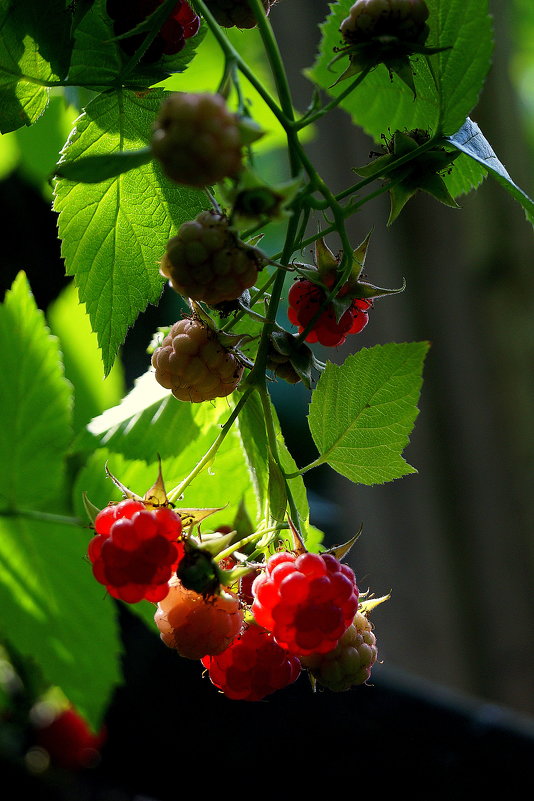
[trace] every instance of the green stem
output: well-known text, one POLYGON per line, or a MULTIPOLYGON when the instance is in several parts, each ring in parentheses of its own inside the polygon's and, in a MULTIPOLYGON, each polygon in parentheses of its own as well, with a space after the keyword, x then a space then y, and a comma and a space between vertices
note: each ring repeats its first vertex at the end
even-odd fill
POLYGON ((324 458, 319 457, 311 463, 304 467, 298 470, 293 473, 289 474, 284 473, 284 477, 289 480, 289 479, 296 478, 302 475, 312 469, 321 465, 325 462, 324 458))
POLYGON ((249 535, 234 543, 226 549, 218 553, 214 558, 214 562, 219 562, 236 551, 249 544, 254 543, 263 538, 267 533, 275 533, 280 530, 281 526, 279 525, 275 525, 249 535))
POLYGON ((256 17, 257 25, 271 68, 275 82, 281 107, 288 120, 294 120, 293 105, 288 81, 283 60, 271 24, 265 13, 261 0, 247 0, 256 17))
POLYGON ((203 0, 190 0, 190 4, 197 13, 201 14, 222 50, 226 58, 235 62, 242 73, 262 98, 266 104, 285 129, 287 125, 287 118, 276 102, 238 52, 231 44, 219 26, 203 0))
POLYGON ((168 499, 171 503, 175 503, 181 496, 185 490, 189 485, 203 470, 209 466, 230 430, 232 426, 254 389, 254 386, 249 386, 245 391, 226 422, 222 427, 221 431, 213 443, 192 471, 183 481, 167 494, 168 499))
MULTIPOLYGON (((276 277, 276 272, 269 276, 269 277, 265 284, 252 295, 251 294, 250 304, 251 310, 256 302, 264 295, 266 291, 273 283, 276 277)), ((226 323, 218 330, 226 333, 232 330, 235 324, 239 322, 247 313, 244 309, 243 311, 238 312, 226 323)))
POLYGON ((338 106, 367 76, 370 71, 371 67, 366 67, 346 89, 320 109, 306 116, 295 122, 294 126, 295 130, 299 130, 313 123, 338 106))

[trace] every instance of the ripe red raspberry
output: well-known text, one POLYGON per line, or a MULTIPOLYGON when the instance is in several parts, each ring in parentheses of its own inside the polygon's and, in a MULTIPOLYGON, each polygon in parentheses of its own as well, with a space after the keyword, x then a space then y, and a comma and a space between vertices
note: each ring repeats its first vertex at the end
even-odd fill
POLYGON ((178 92, 170 95, 160 108, 152 139, 152 151, 155 158, 159 160, 166 175, 175 182, 192 187, 204 188, 212 185, 227 177, 236 177, 242 167, 242 141, 238 117, 227 108, 225 100, 221 95, 205 93, 188 93, 178 92))
POLYGON ((96 534, 89 543, 88 552, 95 578, 104 585, 113 597, 132 603, 145 599, 155 603, 163 599, 168 594, 168 582, 183 555, 183 544, 177 541, 183 531, 180 515, 165 507, 149 511, 141 501, 125 500, 115 505, 106 507, 97 516, 94 523, 96 534))
POLYGON ((217 655, 224 651, 239 633, 243 623, 243 613, 236 595, 228 591, 209 597, 205 597, 183 587, 179 579, 173 578, 169 583, 169 593, 159 604, 154 619, 159 630, 162 641, 169 647, 176 649, 181 656, 191 659, 199 659, 207 655, 217 655))
MULTIPOLYGON (((181 51, 185 45, 187 39, 193 36, 198 32, 200 25, 200 19, 184 0, 178 0, 174 8, 145 53, 141 59, 141 63, 152 63, 158 60, 164 55, 173 55, 181 51)), ((156 10, 163 0, 107 0, 106 7, 107 13, 114 20, 113 28, 116 36, 121 35, 134 28, 156 10)), ((143 42, 146 32, 119 40, 118 44, 128 55, 132 55, 143 42)))
MULTIPOLYGON (((235 27, 241 29, 249 29, 255 27, 256 23, 256 18, 251 10, 247 0, 206 0, 206 5, 220 26, 228 28, 235 27)), ((266 13, 269 14, 270 8, 277 0, 261 0, 266 13)))
POLYGON ((226 217, 213 211, 203 211, 193 220, 182 224, 177 235, 169 240, 166 253, 161 263, 160 272, 169 279, 172 286, 178 293, 197 301, 202 301, 213 306, 226 301, 236 300, 247 289, 253 286, 256 281, 259 269, 263 268, 263 262, 258 251, 242 242, 231 228, 226 217))
POLYGON ((69 707, 57 713, 46 703, 42 702, 32 709, 30 714, 34 727, 34 734, 35 744, 44 749, 48 753, 51 763, 67 770, 77 770, 93 766, 98 759, 99 751, 106 738, 106 732, 104 728, 99 733, 93 733, 86 722, 73 707, 69 707))
POLYGON ((326 297, 325 290, 307 279, 301 278, 292 285, 288 294, 288 319, 299 328, 299 333, 303 331, 314 317, 319 315, 305 338, 307 342, 313 343, 318 342, 324 346, 335 347, 343 344, 346 340, 347 335, 359 333, 368 324, 368 311, 373 304, 367 299, 355 298, 349 307, 337 321, 333 305, 329 303, 321 313, 320 308, 326 297))
POLYGON ((428 34, 428 28, 426 21, 429 15, 428 9, 424 0, 357 0, 351 8, 348 17, 341 22, 340 31, 345 41, 350 44, 356 44, 365 43, 377 37, 395 37, 403 42, 414 43, 424 43, 428 34))
POLYGON ((208 669, 211 682, 228 697, 235 700, 259 701, 272 693, 289 685, 297 679, 301 670, 300 661, 278 645, 270 633, 255 624, 250 624, 221 655, 202 658, 202 664, 208 669))
POLYGON ((333 555, 305 553, 299 556, 286 552, 279 552, 269 558, 264 573, 256 578, 253 585, 254 600, 252 610, 256 622, 272 633, 278 643, 292 653, 299 656, 314 653, 327 653, 335 648, 339 640, 352 622, 358 607, 359 593, 352 568, 340 563, 333 555))
POLYGON ((171 390, 173 395, 181 401, 200 402, 229 395, 238 385, 243 373, 243 366, 236 355, 222 346, 215 333, 199 320, 187 318, 177 322, 152 355, 152 364, 155 369, 156 380, 164 387, 171 390))
POLYGON ((333 691, 340 692, 364 683, 369 679, 372 667, 376 661, 377 657, 376 639, 370 622, 364 614, 359 612, 354 616, 354 621, 341 638, 336 648, 325 654, 312 654, 301 659, 302 665, 307 668, 320 684, 333 691))

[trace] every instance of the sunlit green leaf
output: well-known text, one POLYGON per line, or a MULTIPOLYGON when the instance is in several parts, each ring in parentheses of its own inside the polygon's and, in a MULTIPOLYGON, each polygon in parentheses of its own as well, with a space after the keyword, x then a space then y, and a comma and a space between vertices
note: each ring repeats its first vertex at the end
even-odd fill
MULTIPOLYGON (((446 47, 451 49, 429 56, 416 55, 411 57, 416 93, 415 101, 411 89, 395 74, 391 79, 383 64, 373 70, 357 88, 340 104, 376 141, 380 141, 380 135, 397 130, 424 129, 433 134, 441 133, 450 134, 461 125, 474 106, 490 65, 492 46, 491 22, 486 0, 426 0, 430 13, 429 21, 430 33, 426 44, 430 47, 446 47)), ((352 0, 342 0, 329 6, 331 11, 321 29, 323 34, 319 55, 314 65, 308 72, 310 78, 333 96, 340 94, 345 88, 345 83, 333 84, 347 65, 340 61, 328 67, 335 55, 334 48, 341 44, 339 26, 353 4, 352 0)))
POLYGON ((91 532, 73 526, 35 520, 0 517, 0 637, 8 640, 22 657, 37 663, 46 681, 61 688, 70 700, 95 728, 99 727, 114 689, 121 682, 120 661, 121 647, 114 602, 94 579, 89 562, 84 558, 91 532))
POLYGON ((30 125, 41 116, 48 103, 48 85, 64 78, 69 64, 71 47, 70 34, 70 17, 63 1, 55 0, 45 3, 36 3, 31 0, 18 0, 12 3, 5 0, 0 4, 0 131, 4 133, 15 130, 24 125, 30 125))
POLYGON ((429 344, 416 342, 373 346, 369 349, 364 348, 347 358, 341 366, 328 363, 313 393, 309 416, 310 430, 320 455, 317 464, 326 462, 338 472, 355 482, 368 485, 389 481, 417 471, 400 456, 407 444, 418 412, 417 403, 421 387, 423 363, 429 344))
MULTIPOLYGON (((148 303, 157 303, 164 283, 157 264, 165 250, 165 244, 180 223, 196 215, 207 204, 203 192, 171 184, 154 161, 137 168, 97 184, 80 184, 64 179, 56 180, 55 208, 59 213, 59 229, 67 273, 75 276, 81 301, 85 303, 102 351, 105 373, 109 372, 118 348, 122 343, 128 329, 148 303)), ((154 119, 164 95, 163 90, 153 90, 141 95, 127 91, 98 96, 79 118, 62 154, 62 160, 73 161, 88 156, 116 153, 143 148, 149 144, 154 119)))
POLYGON ((43 314, 37 308, 24 274, 20 272, 0 309, 0 347, 3 361, 0 376, 0 396, 4 423, 0 428, 0 507, 39 507, 39 503, 50 510, 50 504, 58 505, 64 478, 64 458, 71 436, 71 416, 72 388, 64 377, 57 341, 46 327, 43 314))

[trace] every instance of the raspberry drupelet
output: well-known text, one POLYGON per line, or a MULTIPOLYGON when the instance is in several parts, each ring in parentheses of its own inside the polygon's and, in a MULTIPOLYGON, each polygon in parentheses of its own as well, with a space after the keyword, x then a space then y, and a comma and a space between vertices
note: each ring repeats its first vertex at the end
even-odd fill
POLYGON ((255 579, 252 590, 254 597, 252 609, 256 622, 271 632, 277 642, 291 653, 300 656, 316 653, 326 653, 334 649, 344 633, 351 624, 358 607, 359 593, 354 574, 350 567, 341 563, 332 554, 321 554, 305 553, 298 556, 288 552, 280 552, 271 556, 267 562, 265 571, 255 579))

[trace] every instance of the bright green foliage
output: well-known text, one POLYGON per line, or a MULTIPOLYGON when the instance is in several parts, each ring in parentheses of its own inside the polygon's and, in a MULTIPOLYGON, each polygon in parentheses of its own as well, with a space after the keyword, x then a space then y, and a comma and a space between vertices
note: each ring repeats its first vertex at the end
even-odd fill
MULTIPOLYGON (((415 102, 411 90, 397 76, 391 79, 382 65, 372 72, 358 88, 342 101, 342 105, 365 130, 378 141, 387 130, 421 128, 437 133, 451 134, 458 129, 474 106, 490 65, 492 46, 491 22, 487 12, 487 4, 478 0, 428 0, 430 33, 426 44, 430 47, 450 47, 451 49, 429 56, 413 56, 412 60, 417 97, 415 102)), ((339 27, 352 5, 351 0, 342 0, 330 5, 331 13, 322 27, 323 37, 317 61, 308 73, 310 78, 333 95, 341 93, 345 87, 343 82, 332 88, 337 76, 346 66, 342 60, 329 69, 329 64, 334 56, 334 48, 341 45, 339 27)))
POLYGON ((98 728, 115 686, 121 682, 119 659, 121 650, 114 603, 106 597, 104 588, 95 582, 90 566, 83 558, 91 532, 84 532, 79 527, 41 521, 0 517, 0 606, 2 610, 2 633, 22 657, 35 661, 39 665, 45 680, 51 684, 58 685, 94 727, 98 728))
POLYGON ((96 336, 92 331, 83 305, 79 304, 75 285, 70 283, 48 310, 47 316, 52 333, 59 338, 66 376, 74 388, 73 426, 75 434, 84 429, 91 419, 109 407, 119 403, 124 391, 123 368, 117 361, 105 381, 102 375, 102 364, 96 336))
POLYGON ((0 132, 5 133, 15 130, 23 125, 29 125, 36 121, 46 109, 49 91, 46 85, 56 82, 65 76, 70 56, 70 19, 63 0, 52 0, 46 3, 35 3, 30 0, 1 0, 0 5, 0 105, 2 112, 0 119, 0 132))
POLYGON ((64 458, 71 434, 70 428, 72 389, 64 377, 56 338, 51 336, 29 290, 25 276, 20 273, 0 310, 0 339, 3 362, 0 384, 4 422, 0 434, 0 607, 2 611, 2 633, 22 656, 36 660, 48 682, 58 684, 94 725, 98 725, 113 688, 119 680, 117 658, 120 648, 111 604, 104 605, 101 614, 94 615, 94 607, 103 603, 102 588, 95 584, 88 566, 82 558, 87 544, 87 535, 77 526, 28 518, 34 510, 48 513, 68 509, 64 483, 65 479, 64 458), (101 646, 95 654, 94 643, 97 639, 101 646))
POLYGON ((427 343, 394 343, 362 350, 346 359, 341 366, 329 364, 320 379, 311 401, 309 418, 310 430, 320 455, 316 463, 326 462, 338 472, 355 482, 367 485, 386 482, 416 471, 401 456, 418 413, 417 402, 420 393, 422 365, 428 347, 427 343))
POLYGON ((43 314, 37 309, 24 274, 20 272, 0 309, 0 349, 3 361, 0 378, 3 424, 0 428, 0 506, 5 509, 17 507, 55 509, 62 508, 61 497, 64 478, 64 455, 71 437, 71 418, 72 388, 64 378, 57 341, 46 327, 43 314))
MULTIPOLYGON (((255 490, 259 513, 262 514, 270 506, 280 511, 280 497, 287 497, 285 482, 278 470, 273 479, 269 482, 273 468, 270 462, 268 439, 265 424, 265 417, 260 398, 256 395, 252 395, 238 417, 238 427, 242 444, 250 472, 250 479, 255 490)), ((309 509, 306 490, 302 477, 298 476, 287 480, 295 505, 298 518, 304 535, 306 534, 309 517, 309 509)), ((281 465, 285 473, 291 474, 296 471, 297 467, 284 441, 275 409, 269 400, 270 415, 272 415, 276 433, 276 444, 281 465)))
POLYGON ((117 176, 125 172, 142 166, 152 160, 151 151, 149 147, 138 150, 122 151, 112 154, 106 154, 90 156, 73 161, 64 161, 56 167, 55 176, 82 183, 98 183, 117 176))
MULTIPOLYGON (((157 303, 164 281, 158 270, 158 263, 165 250, 165 244, 180 223, 195 216, 206 203, 201 192, 170 184, 154 161, 138 168, 96 184, 80 184, 62 179, 57 180, 55 208, 59 213, 59 228, 67 273, 75 276, 81 300, 85 303, 102 351, 105 373, 109 372, 128 329, 148 303, 157 303)), ((164 94, 160 89, 141 96, 129 91, 98 96, 79 119, 63 152, 63 158, 70 161, 86 156, 140 149, 149 143, 154 119, 164 94)))
POLYGON ((75 45, 69 72, 69 81, 74 85, 88 85, 98 91, 116 82, 121 68, 121 57, 117 46, 110 41, 112 37, 112 27, 104 12, 105 2, 98 0, 82 20, 75 32, 74 43, 75 45))
MULTIPOLYGON (((396 130, 424 129, 433 135, 443 134, 450 135, 459 129, 474 106, 490 65, 492 46, 491 20, 487 12, 487 3, 479 0, 428 0, 430 34, 426 44, 430 47, 451 47, 451 49, 429 56, 416 55, 411 58, 417 95, 415 100, 409 87, 396 76, 390 77, 383 64, 371 72, 363 82, 341 102, 342 107, 379 143, 382 134, 388 136, 396 130)), ((341 45, 339 27, 352 4, 351 0, 342 0, 330 6, 331 13, 322 27, 323 37, 318 58, 308 74, 311 79, 335 97, 347 88, 344 82, 332 86, 346 65, 344 59, 329 68, 335 48, 341 45)), ((467 191, 466 186, 471 179, 475 187, 480 181, 480 172, 472 176, 467 169, 458 182, 459 193, 467 191)), ((461 162, 454 170, 462 171, 461 162)))

